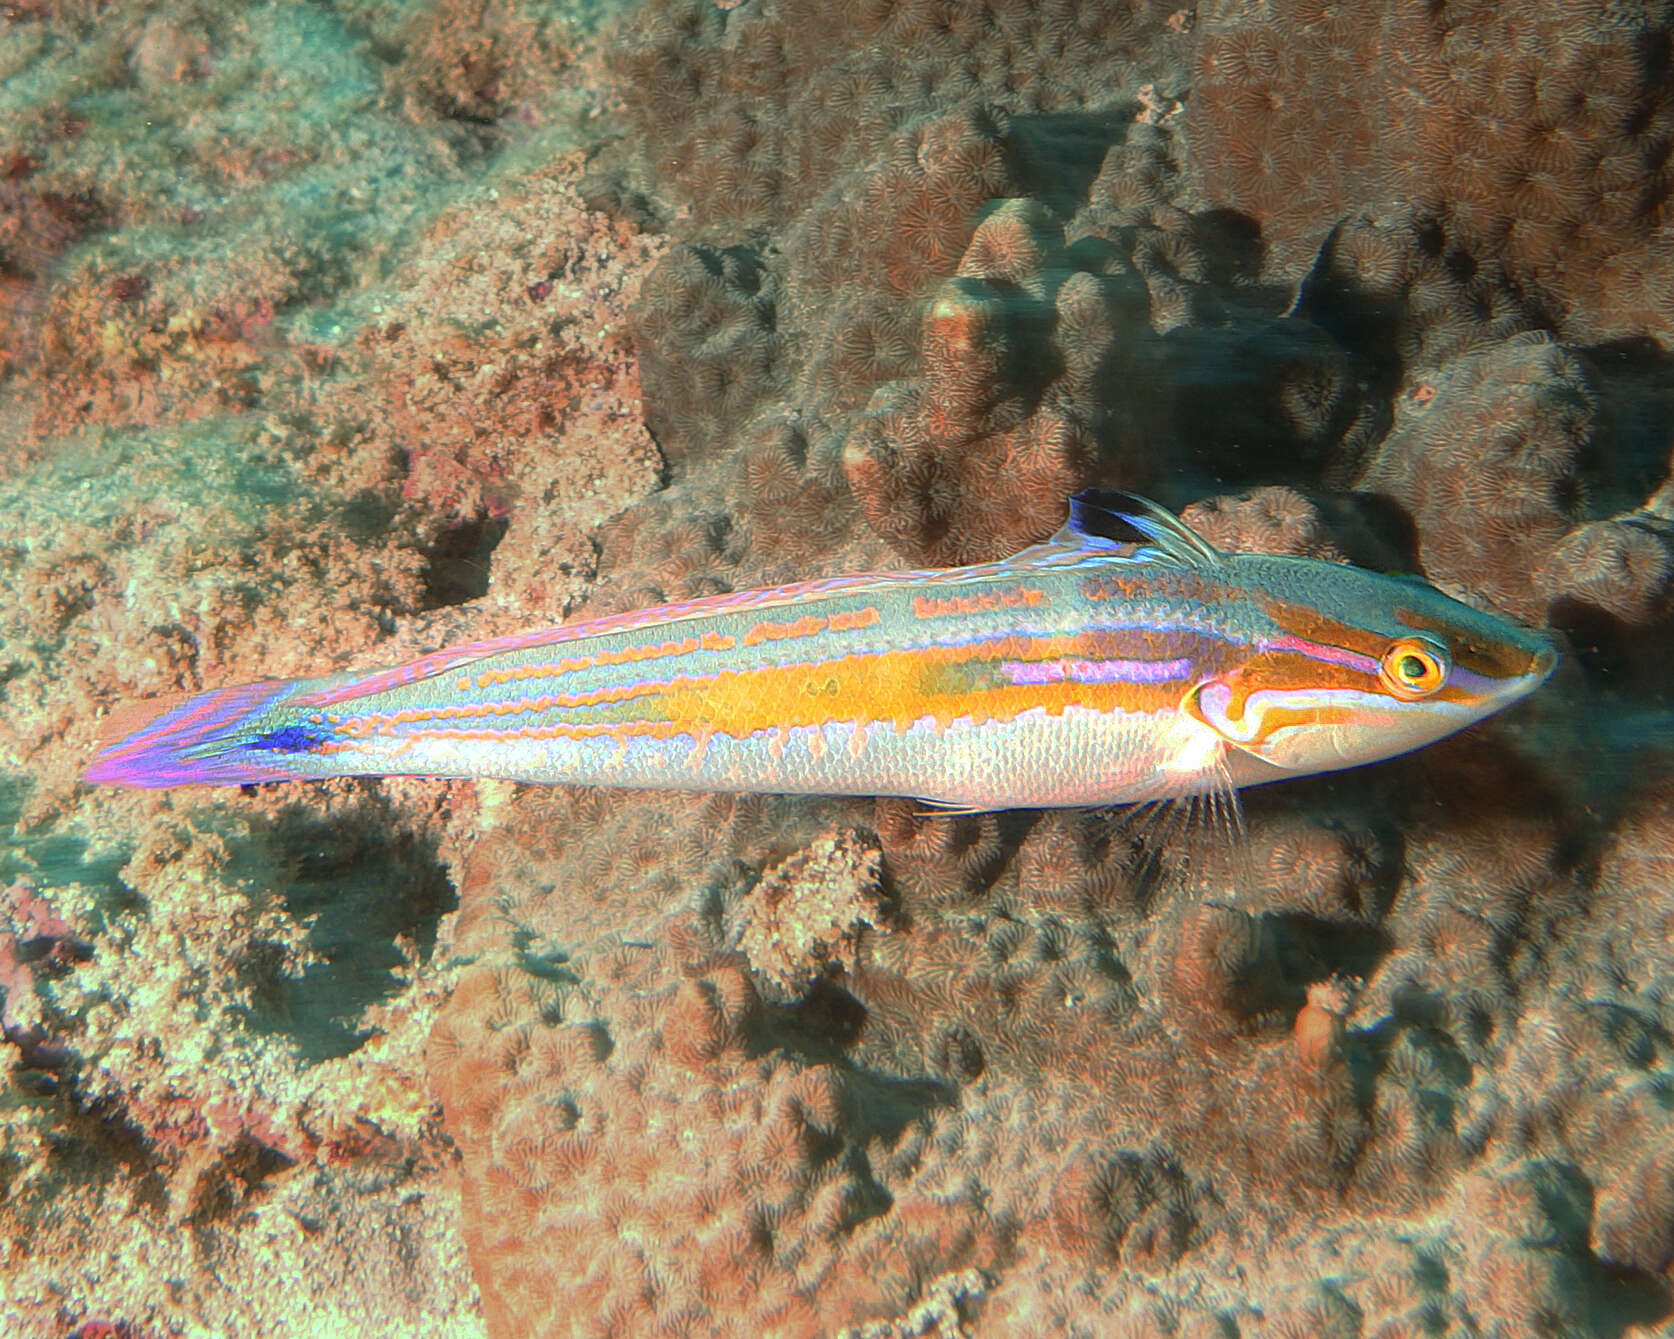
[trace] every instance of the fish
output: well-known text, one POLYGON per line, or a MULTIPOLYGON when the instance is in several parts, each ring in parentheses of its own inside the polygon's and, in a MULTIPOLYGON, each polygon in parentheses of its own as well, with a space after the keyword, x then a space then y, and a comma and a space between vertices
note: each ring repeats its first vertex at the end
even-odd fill
POLYGON ((395 667, 241 684, 117 708, 84 780, 114 786, 242 785, 357 775, 411 775, 702 791, 902 796, 965 811, 1233 799, 1238 788, 1386 760, 1461 730, 1530 694, 1552 673, 1556 654, 1543 635, 1455 600, 1419 579, 1302 557, 1220 552, 1166 509, 1133 494, 1084 493, 1071 498, 1069 520, 1055 535, 1004 560, 967 566, 847 575, 711 596, 449 647, 395 667))

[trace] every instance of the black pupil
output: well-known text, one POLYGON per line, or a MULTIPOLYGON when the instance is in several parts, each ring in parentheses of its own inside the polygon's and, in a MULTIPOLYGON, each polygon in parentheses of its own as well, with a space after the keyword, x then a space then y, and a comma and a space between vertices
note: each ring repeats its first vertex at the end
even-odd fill
POLYGON ((1426 676, 1427 668, 1424 662, 1415 655, 1408 654, 1403 657, 1400 663, 1400 667, 1403 677, 1413 680, 1419 680, 1426 676))

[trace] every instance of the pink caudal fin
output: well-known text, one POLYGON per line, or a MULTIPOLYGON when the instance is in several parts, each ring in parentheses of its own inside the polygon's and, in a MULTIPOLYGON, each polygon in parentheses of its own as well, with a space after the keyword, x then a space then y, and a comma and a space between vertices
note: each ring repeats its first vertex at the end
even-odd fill
POLYGON ((112 711, 105 724, 100 750, 82 777, 91 784, 145 787, 242 784, 295 779, 300 774, 283 766, 284 753, 308 751, 311 743, 291 727, 265 728, 262 720, 268 708, 293 690, 294 681, 268 681, 122 705, 112 711))

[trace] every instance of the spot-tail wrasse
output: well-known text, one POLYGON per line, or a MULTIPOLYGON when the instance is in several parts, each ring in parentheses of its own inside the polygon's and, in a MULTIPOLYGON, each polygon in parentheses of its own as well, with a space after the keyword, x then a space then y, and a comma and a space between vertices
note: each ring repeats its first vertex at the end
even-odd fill
POLYGON ((968 809, 1120 804, 1196 796, 1389 758, 1454 733, 1532 692, 1553 669, 1554 653, 1538 635, 1449 598, 1423 582, 1306 558, 1220 553, 1166 510, 1122 494, 1116 516, 1142 538, 1125 544, 1094 533, 1092 495, 1078 495, 1059 534, 1006 560, 958 568, 839 577, 706 598, 447 648, 400 667, 235 686, 117 709, 86 780, 129 787, 253 783, 352 775, 428 775, 641 788, 910 796, 968 809))

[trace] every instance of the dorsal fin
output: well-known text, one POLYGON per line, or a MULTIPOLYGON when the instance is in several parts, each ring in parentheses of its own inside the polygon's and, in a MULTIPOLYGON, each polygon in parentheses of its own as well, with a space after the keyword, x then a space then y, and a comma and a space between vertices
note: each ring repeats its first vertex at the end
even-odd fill
POLYGON ((1071 496, 1068 520, 1052 539, 1054 543, 1104 547, 1131 541, 1108 533, 1112 523, 1137 535, 1139 543, 1170 561, 1193 566, 1215 566, 1225 560, 1223 554, 1163 507, 1135 494, 1113 490, 1084 490, 1071 496))

